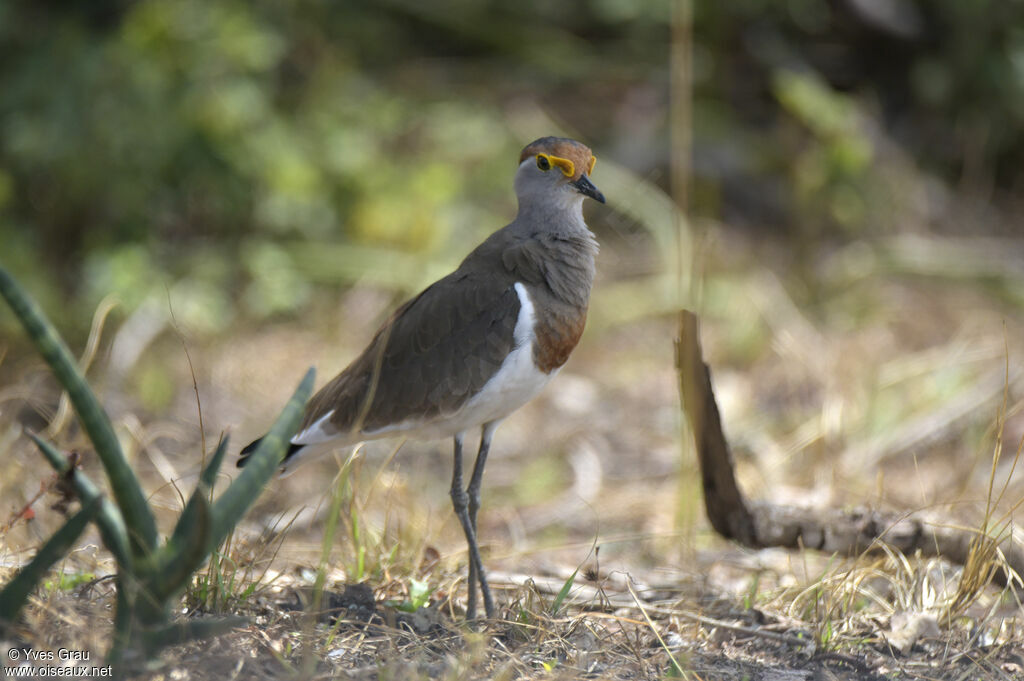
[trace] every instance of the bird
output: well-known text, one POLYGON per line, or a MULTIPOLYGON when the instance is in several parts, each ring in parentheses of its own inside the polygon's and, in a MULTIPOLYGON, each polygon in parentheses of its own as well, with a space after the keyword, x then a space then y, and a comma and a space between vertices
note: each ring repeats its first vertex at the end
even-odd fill
MULTIPOLYGON (((513 182, 519 206, 514 221, 492 233, 465 257, 458 268, 400 306, 385 320, 362 353, 311 398, 281 466, 286 475, 301 461, 367 440, 389 437, 424 439, 453 438, 454 451, 450 497, 467 542, 469 563, 466 620, 476 619, 476 587, 478 582, 487 620, 495 617, 494 600, 485 575, 477 539, 477 516, 481 503, 482 475, 495 431, 505 418, 535 397, 563 366, 583 334, 598 254, 598 242, 583 220, 582 203, 588 197, 605 204, 605 197, 590 179, 596 160, 589 146, 569 138, 543 137, 523 147, 513 182), (468 430, 480 428, 479 448, 467 487, 463 486, 463 441, 468 430)), ((259 443, 259 438, 243 449, 237 466, 242 467, 259 443)))

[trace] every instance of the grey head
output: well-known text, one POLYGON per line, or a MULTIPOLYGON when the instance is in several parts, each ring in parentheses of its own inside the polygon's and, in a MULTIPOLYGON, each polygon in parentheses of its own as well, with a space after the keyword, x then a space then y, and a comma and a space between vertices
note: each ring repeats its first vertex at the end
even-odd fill
POLYGON ((515 190, 518 198, 520 217, 524 214, 579 209, 585 196, 604 203, 605 198, 589 179, 596 160, 591 150, 585 145, 572 139, 555 137, 543 137, 525 146, 520 155, 520 163, 515 178, 515 190))

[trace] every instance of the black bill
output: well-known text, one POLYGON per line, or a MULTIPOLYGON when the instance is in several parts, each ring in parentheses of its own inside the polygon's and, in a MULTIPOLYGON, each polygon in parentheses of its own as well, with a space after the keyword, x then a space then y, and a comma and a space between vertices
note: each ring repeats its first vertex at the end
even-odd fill
POLYGON ((579 179, 571 183, 579 192, 596 200, 601 203, 606 203, 605 198, 601 191, 590 181, 586 174, 582 174, 579 179))

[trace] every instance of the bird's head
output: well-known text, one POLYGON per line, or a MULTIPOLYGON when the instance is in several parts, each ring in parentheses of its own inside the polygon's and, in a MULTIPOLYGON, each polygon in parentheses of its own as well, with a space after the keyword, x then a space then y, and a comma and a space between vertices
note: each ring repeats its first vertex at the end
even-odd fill
POLYGON ((590 149, 582 143, 567 138, 545 137, 528 144, 521 153, 519 166, 515 180, 515 189, 521 205, 526 204, 565 208, 578 207, 586 195, 604 204, 606 198, 589 179, 596 160, 590 149))

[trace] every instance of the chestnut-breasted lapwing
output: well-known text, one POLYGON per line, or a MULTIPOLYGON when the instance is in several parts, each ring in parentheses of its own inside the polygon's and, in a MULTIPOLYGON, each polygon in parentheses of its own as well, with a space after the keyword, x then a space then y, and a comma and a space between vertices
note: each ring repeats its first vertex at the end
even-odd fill
MULTIPOLYGON (((584 196, 603 203, 605 198, 589 179, 596 160, 588 147, 568 138, 544 137, 523 148, 514 182, 519 211, 514 221, 492 234, 468 255, 456 270, 398 308, 383 324, 366 348, 347 368, 314 395, 282 466, 286 470, 313 455, 366 440, 385 437, 454 438, 454 463, 450 495, 468 544, 469 560, 467 619, 475 618, 477 581, 480 586, 487 618, 494 617, 494 602, 485 576, 476 537, 476 523, 483 470, 495 429, 503 419, 537 395, 569 357, 584 330, 598 247, 581 214, 584 196), (482 428, 478 454, 467 488, 463 487, 462 453, 464 433, 474 427, 482 428)), ((241 467, 259 440, 242 450, 241 467)))

